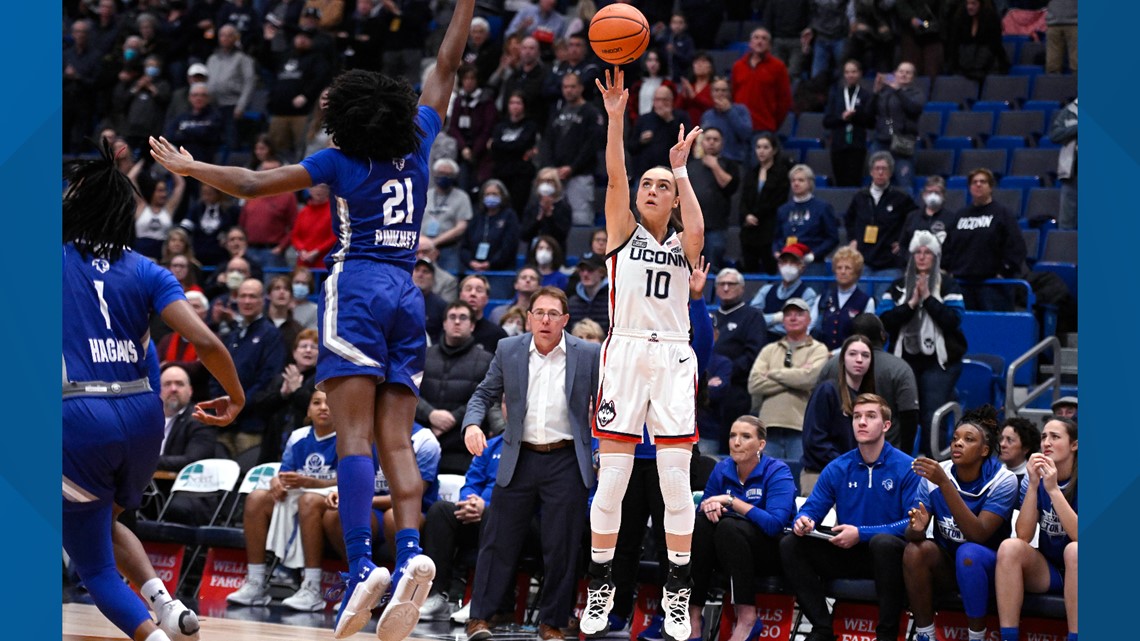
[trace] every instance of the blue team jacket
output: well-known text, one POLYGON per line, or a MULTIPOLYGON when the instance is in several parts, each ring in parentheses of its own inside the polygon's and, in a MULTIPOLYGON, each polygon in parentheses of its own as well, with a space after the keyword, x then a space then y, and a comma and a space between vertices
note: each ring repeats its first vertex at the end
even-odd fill
POLYGON ((776 537, 787 527, 791 525, 795 506, 796 491, 790 468, 783 460, 762 456, 759 462, 742 484, 739 479, 735 462, 730 458, 721 459, 714 468, 705 486, 704 497, 725 494, 740 499, 755 506, 744 516, 771 537, 776 537))

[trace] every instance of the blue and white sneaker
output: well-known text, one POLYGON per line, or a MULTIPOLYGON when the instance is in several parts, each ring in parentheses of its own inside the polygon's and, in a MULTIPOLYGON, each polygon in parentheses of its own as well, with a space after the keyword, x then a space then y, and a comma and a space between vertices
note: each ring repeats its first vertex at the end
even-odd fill
POLYGON ((334 632, 334 638, 339 639, 346 638, 360 631, 371 619, 373 609, 378 606, 383 596, 387 594, 391 581, 391 576, 387 568, 375 566, 368 562, 356 576, 341 572, 341 577, 345 584, 343 599, 337 617, 334 632))
POLYGON ((377 637, 382 641, 402 641, 408 637, 414 629, 420 618, 420 609, 428 599, 436 570, 434 562, 426 555, 418 554, 407 561, 405 565, 397 570, 391 599, 381 615, 376 629, 377 637))

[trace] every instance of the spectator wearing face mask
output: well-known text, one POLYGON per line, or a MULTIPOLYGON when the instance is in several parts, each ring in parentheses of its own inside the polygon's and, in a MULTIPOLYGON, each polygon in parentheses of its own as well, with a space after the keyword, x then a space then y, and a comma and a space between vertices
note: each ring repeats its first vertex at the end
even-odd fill
POLYGON ((524 308, 512 306, 507 311, 502 317, 499 322, 500 327, 506 333, 508 337, 520 335, 526 331, 526 312, 524 308))
POLYGON ((809 275, 828 276, 823 259, 839 244, 839 220, 829 202, 814 198, 815 176, 811 168, 803 163, 792 167, 788 174, 790 183, 791 199, 777 209, 776 231, 773 238, 771 250, 778 259, 786 246, 801 245, 806 249, 800 256, 809 275))
POLYGON ((518 219, 510 204, 509 196, 503 183, 496 179, 490 179, 482 185, 480 205, 467 230, 465 239, 460 251, 462 264, 467 271, 507 270, 514 269, 519 235, 519 226, 518 219))
POLYGON ((456 187, 460 167, 454 160, 443 158, 435 162, 432 168, 434 182, 427 192, 426 205, 421 232, 421 250, 426 245, 434 246, 439 252, 439 257, 435 262, 444 269, 453 273, 459 271, 460 258, 459 251, 469 222, 473 216, 473 209, 469 195, 456 187))
POLYGON ((535 242, 527 258, 527 264, 536 266, 541 276, 541 286, 554 286, 565 290, 570 282, 568 276, 560 271, 564 260, 564 254, 561 246, 556 239, 548 236, 539 236, 535 242))
POLYGON ((810 247, 802 243, 792 243, 783 248, 778 254, 778 267, 782 282, 766 284, 762 287, 751 301, 751 305, 760 309, 764 316, 768 334, 767 343, 777 342, 787 334, 783 324, 784 308, 787 302, 794 298, 803 299, 810 309, 817 309, 818 293, 802 279, 807 262, 806 257, 811 255, 810 247))
POLYGON ((545 167, 538 172, 532 195, 526 205, 521 218, 521 240, 529 243, 538 236, 549 236, 558 241, 561 246, 565 246, 567 237, 572 224, 572 210, 563 196, 562 182, 558 176, 558 170, 554 167, 545 167))
POLYGON ((954 212, 949 211, 944 208, 946 190, 945 179, 937 175, 933 175, 928 178, 921 193, 922 207, 910 212, 905 220, 899 240, 899 247, 909 247, 913 235, 918 231, 929 231, 937 238, 940 243, 945 243, 948 229, 947 222, 954 212))

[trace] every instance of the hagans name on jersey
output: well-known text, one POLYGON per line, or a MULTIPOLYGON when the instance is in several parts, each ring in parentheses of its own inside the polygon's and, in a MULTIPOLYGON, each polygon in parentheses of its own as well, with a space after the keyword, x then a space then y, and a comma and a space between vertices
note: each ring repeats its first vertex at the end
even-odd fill
POLYGON ((118 340, 110 338, 89 338, 92 362, 97 363, 106 363, 113 362, 138 363, 138 351, 134 343, 129 340, 118 340))

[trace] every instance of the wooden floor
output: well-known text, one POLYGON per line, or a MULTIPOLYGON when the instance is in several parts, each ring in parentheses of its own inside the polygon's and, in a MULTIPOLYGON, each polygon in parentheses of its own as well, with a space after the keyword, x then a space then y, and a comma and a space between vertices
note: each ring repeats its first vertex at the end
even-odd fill
MULTIPOLYGON (((201 620, 201 641, 307 641, 332 639, 332 631, 327 629, 303 627, 212 617, 206 617, 201 620)), ((63 619, 62 641, 121 641, 127 638, 116 628, 92 605, 70 603, 62 605, 63 619)), ((363 640, 374 637, 360 632, 355 638, 363 640)))

